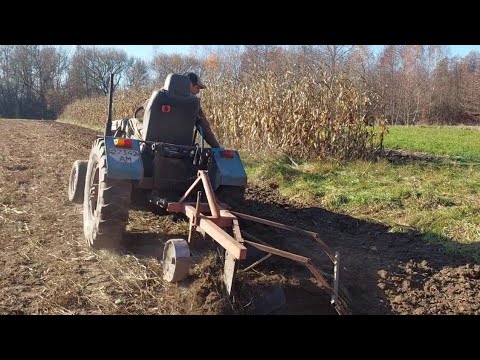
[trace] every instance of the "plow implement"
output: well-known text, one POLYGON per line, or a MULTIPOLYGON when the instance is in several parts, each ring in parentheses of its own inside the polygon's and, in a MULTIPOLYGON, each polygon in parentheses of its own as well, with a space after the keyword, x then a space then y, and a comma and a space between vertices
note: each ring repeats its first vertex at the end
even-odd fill
POLYGON ((264 253, 265 255, 240 271, 247 271, 274 255, 294 261, 304 265, 316 279, 317 285, 329 294, 331 304, 339 314, 348 314, 348 295, 345 288, 340 286, 340 256, 338 252, 333 252, 320 238, 319 234, 283 224, 230 210, 227 205, 219 202, 216 198, 206 171, 199 169, 197 178, 178 202, 169 202, 166 206, 166 210, 170 213, 182 213, 189 218, 189 229, 188 240, 180 239, 170 239, 165 245, 163 253, 163 271, 164 279, 169 282, 180 281, 188 276, 189 268, 193 262, 191 249, 200 248, 202 242, 210 237, 223 251, 224 266, 223 271, 223 281, 227 295, 232 295, 235 274, 239 269, 239 263, 247 259, 247 245, 264 253), (275 248, 253 235, 241 230, 239 219, 250 221, 292 232, 315 240, 331 262, 332 268, 331 274, 322 271, 314 264, 310 258, 275 248), (197 191, 196 202, 187 202, 186 200, 195 190, 197 191), (198 191, 200 183, 203 187, 206 202, 202 202, 203 195, 201 190, 198 191), (200 236, 194 236, 197 232, 200 236))

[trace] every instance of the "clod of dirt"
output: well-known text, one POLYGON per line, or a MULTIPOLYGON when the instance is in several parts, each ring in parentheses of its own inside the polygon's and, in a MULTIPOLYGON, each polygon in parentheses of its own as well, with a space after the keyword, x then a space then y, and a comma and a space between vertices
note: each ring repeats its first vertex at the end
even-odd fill
POLYGON ((383 270, 379 270, 377 273, 382 279, 386 279, 388 273, 386 272, 388 271, 383 270))

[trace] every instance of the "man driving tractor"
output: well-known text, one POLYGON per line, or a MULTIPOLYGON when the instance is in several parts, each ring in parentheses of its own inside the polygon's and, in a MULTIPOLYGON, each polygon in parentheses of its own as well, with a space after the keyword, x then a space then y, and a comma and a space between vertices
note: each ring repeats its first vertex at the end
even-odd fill
MULTIPOLYGON (((203 135, 205 140, 212 148, 216 148, 220 147, 220 145, 214 134, 206 117, 200 105, 198 119, 196 124, 201 126, 203 130, 203 135)), ((191 91, 192 95, 197 95, 201 90, 206 88, 200 81, 198 77, 195 73, 191 72, 186 72, 188 73, 183 74, 190 79, 191 83, 191 91)))
MULTIPOLYGON (((138 112, 145 109, 149 100, 147 99, 144 105, 137 110, 133 118, 114 121, 113 126, 117 132, 124 132, 128 138, 129 137, 140 139, 142 138, 143 124, 143 119, 137 117, 138 112)), ((203 131, 203 136, 206 142, 213 148, 218 148, 221 146, 212 130, 203 110, 200 105, 196 125, 201 127, 203 131)), ((188 72, 183 75, 189 78, 191 83, 190 87, 190 91, 193 96, 199 94, 200 90, 207 87, 201 82, 196 74, 192 72, 188 72)))

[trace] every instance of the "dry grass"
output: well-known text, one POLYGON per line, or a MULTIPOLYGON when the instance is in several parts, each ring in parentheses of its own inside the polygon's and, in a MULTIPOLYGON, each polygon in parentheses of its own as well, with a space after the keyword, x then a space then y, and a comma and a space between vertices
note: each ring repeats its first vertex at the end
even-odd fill
POLYGON ((52 122, 17 121, 5 122, 0 121, 0 131, 6 136, 5 147, 1 149, 0 180, 0 313, 37 314, 215 314, 232 312, 232 307, 225 301, 219 280, 215 281, 220 273, 216 259, 208 256, 199 260, 187 282, 172 284, 163 281, 162 265, 157 256, 168 238, 185 236, 187 224, 183 221, 173 221, 171 217, 159 217, 151 212, 131 209, 128 230, 130 244, 123 253, 112 253, 104 251, 92 251, 83 239, 82 208, 67 201, 67 188, 70 169, 74 159, 86 159, 95 133, 85 129, 52 122), (24 150, 18 145, 29 141, 37 146, 24 150))

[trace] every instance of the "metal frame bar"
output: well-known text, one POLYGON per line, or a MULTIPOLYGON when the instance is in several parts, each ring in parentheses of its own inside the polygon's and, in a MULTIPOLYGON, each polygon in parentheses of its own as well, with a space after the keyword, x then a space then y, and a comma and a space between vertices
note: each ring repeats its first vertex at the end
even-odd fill
POLYGON ((237 212, 231 210, 231 213, 240 218, 267 225, 289 231, 309 236, 319 243, 321 245, 322 249, 327 255, 333 263, 335 257, 333 253, 325 243, 320 239, 320 235, 317 233, 305 230, 295 227, 276 222, 237 212))

